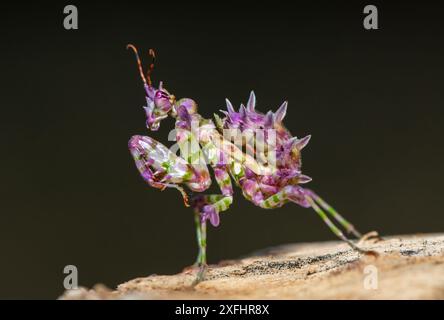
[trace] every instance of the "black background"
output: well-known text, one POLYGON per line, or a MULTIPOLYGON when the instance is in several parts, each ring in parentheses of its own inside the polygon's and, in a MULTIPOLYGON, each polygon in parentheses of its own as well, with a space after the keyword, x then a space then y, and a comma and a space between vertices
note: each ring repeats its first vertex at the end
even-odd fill
MULTIPOLYGON (((271 2, 263 3, 251 2, 181 3, 142 1, 99 2, 87 3, 75 1, 63 3, 2 5, 0 12, 1 42, 1 127, 0 298, 54 298, 63 292, 63 267, 71 263, 78 267, 80 284, 89 287, 99 282, 111 287, 138 276, 174 273, 193 263, 197 252, 192 214, 175 190, 161 191, 147 187, 139 176, 127 149, 127 141, 132 134, 150 135, 166 144, 173 121, 164 121, 158 133, 148 133, 143 112, 144 93, 132 53, 125 50, 126 43, 134 43, 143 52, 155 47, 158 57, 153 79, 164 81, 167 88, 178 97, 191 97, 199 103, 201 115, 208 117, 224 106, 225 96, 237 105, 246 101, 250 90, 255 89, 259 110, 276 109, 284 99, 289 99, 286 125, 297 137, 312 133, 312 140, 303 153, 304 172, 314 178, 309 185, 364 231, 377 230, 384 235, 392 234, 443 231, 444 219, 441 209, 443 172, 443 90, 444 58, 442 8, 436 4, 396 2, 390 4, 349 2, 312 2, 308 5, 271 2), (380 30, 367 31, 362 27, 364 5, 369 3, 378 5, 380 30), (63 27, 63 6, 74 3, 79 8, 79 30, 66 31, 63 27)), ((221 227, 209 230, 209 262, 232 258, 263 247, 290 242, 331 240, 334 236, 311 210, 289 204, 273 211, 265 211, 244 200, 237 190, 232 208, 222 216, 221 227)))

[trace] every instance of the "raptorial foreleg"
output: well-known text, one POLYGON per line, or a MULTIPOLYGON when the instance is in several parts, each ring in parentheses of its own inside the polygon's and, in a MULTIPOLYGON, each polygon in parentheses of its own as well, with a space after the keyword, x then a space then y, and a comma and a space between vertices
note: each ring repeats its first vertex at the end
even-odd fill
POLYGON ((193 172, 192 167, 187 164, 185 160, 175 155, 166 147, 152 138, 145 136, 140 136, 136 135, 131 138, 129 142, 129 148, 138 169, 141 175, 146 182, 153 187, 158 188, 162 190, 166 188, 174 188, 180 191, 183 197, 185 205, 188 205, 188 197, 184 190, 179 184, 189 182, 193 177, 193 172))

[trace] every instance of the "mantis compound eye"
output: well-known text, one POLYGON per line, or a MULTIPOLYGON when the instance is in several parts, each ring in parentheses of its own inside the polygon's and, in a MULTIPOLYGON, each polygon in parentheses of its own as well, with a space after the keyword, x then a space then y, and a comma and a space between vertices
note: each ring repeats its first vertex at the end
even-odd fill
POLYGON ((172 99, 169 94, 164 91, 160 90, 157 90, 154 97, 154 101, 155 107, 165 112, 168 112, 172 107, 172 99))

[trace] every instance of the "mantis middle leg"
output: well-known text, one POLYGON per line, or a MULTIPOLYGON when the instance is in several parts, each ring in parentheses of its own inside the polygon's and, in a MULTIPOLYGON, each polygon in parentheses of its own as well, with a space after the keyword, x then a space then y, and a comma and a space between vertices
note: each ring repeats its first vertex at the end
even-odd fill
POLYGON ((196 233, 199 251, 196 263, 199 269, 195 283, 201 282, 204 278, 207 267, 207 262, 206 249, 207 245, 206 236, 206 222, 208 219, 213 226, 218 226, 220 221, 219 213, 227 210, 233 201, 233 192, 231 180, 226 166, 222 165, 214 167, 215 179, 218 184, 222 194, 200 195, 193 199, 193 204, 195 217, 196 233))

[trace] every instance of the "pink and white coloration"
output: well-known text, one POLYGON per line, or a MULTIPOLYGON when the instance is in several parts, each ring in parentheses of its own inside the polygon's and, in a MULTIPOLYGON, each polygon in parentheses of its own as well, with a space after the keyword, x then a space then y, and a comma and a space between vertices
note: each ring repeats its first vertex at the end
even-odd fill
MULTIPOLYGON (((312 191, 300 186, 311 181, 310 177, 302 174, 301 161, 301 152, 311 139, 309 135, 302 138, 293 137, 283 123, 287 110, 287 102, 283 103, 275 112, 269 111, 265 114, 256 110, 256 96, 251 91, 247 104, 241 105, 237 112, 227 98, 226 102, 226 110, 221 111, 225 117, 215 116, 214 120, 204 118, 198 113, 196 102, 188 98, 177 99, 160 83, 158 89, 153 86, 150 77, 154 64, 152 63, 145 77, 136 47, 127 45, 135 52, 141 76, 145 87, 147 104, 144 108, 147 118, 146 123, 149 130, 157 130, 162 120, 170 116, 176 120, 175 129, 177 144, 181 152, 179 156, 160 143, 149 137, 136 135, 129 140, 129 148, 140 174, 150 186, 161 189, 174 188, 181 192, 186 206, 191 205, 194 210, 199 252, 196 264, 199 268, 197 282, 203 279, 206 266, 206 224, 208 220, 214 227, 220 224, 220 213, 228 209, 233 201, 232 181, 241 188, 245 198, 261 208, 273 209, 291 201, 305 208, 312 207, 335 234, 359 252, 367 252, 345 237, 344 233, 330 220, 329 215, 335 220, 348 232, 359 238, 361 234, 334 209, 312 191), (208 166, 212 168, 215 179, 221 190, 220 194, 194 196, 189 203, 184 186, 194 192, 201 193, 208 189, 211 184, 211 178, 208 166), (227 131, 232 138, 234 132, 241 137, 237 144, 227 138, 227 131), (272 164, 261 161, 273 154, 272 164)), ((154 51, 150 50, 150 55, 154 58, 154 51)))

